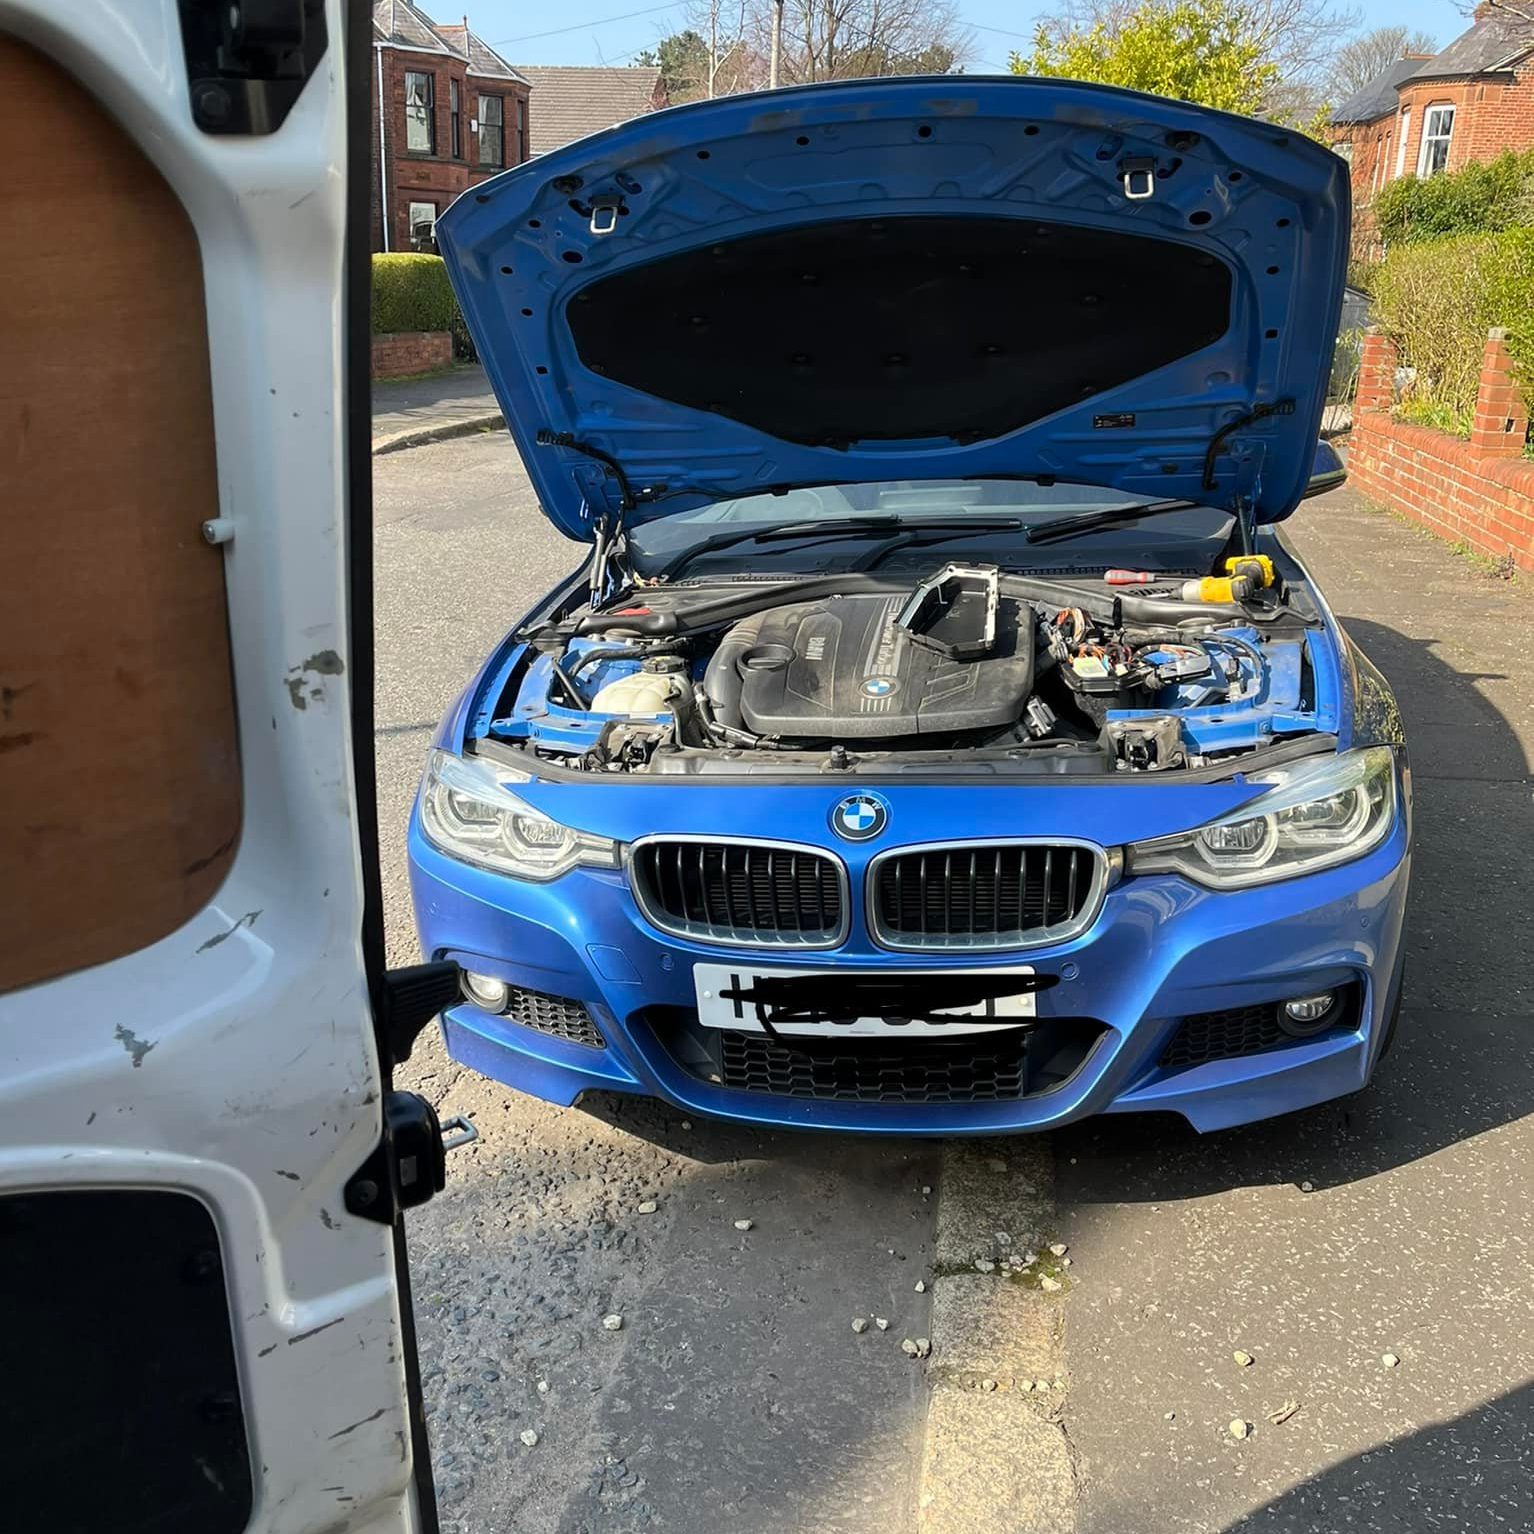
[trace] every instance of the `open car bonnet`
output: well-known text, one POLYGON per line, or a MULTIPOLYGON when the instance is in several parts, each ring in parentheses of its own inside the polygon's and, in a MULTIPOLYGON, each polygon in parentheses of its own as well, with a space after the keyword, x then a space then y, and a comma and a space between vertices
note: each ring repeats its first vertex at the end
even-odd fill
POLYGON ((590 539, 597 518, 637 521, 775 487, 833 482, 1050 475, 1137 495, 1190 498, 1274 522, 1294 510, 1311 470, 1344 283, 1349 187, 1344 162, 1303 136, 1269 124, 1126 91, 1054 80, 940 78, 848 82, 721 99, 645 115, 513 169, 462 196, 437 223, 437 237, 472 334, 546 513, 566 534, 590 539))

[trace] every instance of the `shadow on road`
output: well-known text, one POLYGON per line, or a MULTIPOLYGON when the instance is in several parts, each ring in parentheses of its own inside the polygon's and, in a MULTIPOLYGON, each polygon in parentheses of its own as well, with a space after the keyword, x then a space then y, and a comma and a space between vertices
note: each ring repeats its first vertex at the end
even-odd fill
POLYGON ((1302 1482, 1273 1501, 1229 1525, 1225 1534, 1311 1534, 1320 1530, 1528 1529, 1534 1504, 1534 1465, 1531 1461, 1531 1424, 1534 1420, 1534 1386, 1524 1386, 1461 1415, 1354 1456, 1302 1482))

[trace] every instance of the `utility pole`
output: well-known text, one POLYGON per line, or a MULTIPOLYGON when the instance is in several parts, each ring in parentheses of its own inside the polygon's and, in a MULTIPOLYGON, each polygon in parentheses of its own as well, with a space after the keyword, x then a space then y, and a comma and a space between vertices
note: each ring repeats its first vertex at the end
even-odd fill
POLYGON ((784 9, 785 0, 773 0, 769 76, 769 88, 778 88, 784 9))
POLYGON ((715 95, 715 79, 718 65, 717 42, 718 0, 711 0, 709 11, 709 59, 707 85, 707 99, 713 99, 715 95))

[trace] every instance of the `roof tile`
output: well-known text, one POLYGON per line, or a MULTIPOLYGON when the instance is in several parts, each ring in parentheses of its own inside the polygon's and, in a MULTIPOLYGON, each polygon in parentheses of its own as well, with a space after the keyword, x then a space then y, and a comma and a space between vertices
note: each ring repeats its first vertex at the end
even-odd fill
POLYGON ((1399 85, 1415 74, 1425 61, 1419 56, 1408 56, 1395 60, 1332 113, 1331 120, 1334 124, 1367 123, 1392 114, 1397 106, 1399 85))
POLYGON ((542 154, 653 109, 659 96, 660 76, 655 68, 564 66, 522 66, 520 72, 532 86, 529 110, 529 148, 533 154, 542 154))
POLYGON ((1493 72, 1510 66, 1511 62, 1534 47, 1534 22, 1507 12, 1494 12, 1477 21, 1436 56, 1421 63, 1412 75, 1413 79, 1447 78, 1493 72))

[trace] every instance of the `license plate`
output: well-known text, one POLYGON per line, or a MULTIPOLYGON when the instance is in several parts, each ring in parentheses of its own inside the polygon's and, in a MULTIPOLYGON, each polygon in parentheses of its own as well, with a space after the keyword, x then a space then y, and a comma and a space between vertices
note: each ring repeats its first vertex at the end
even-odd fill
MULTIPOLYGON (((785 1034, 850 1037, 945 1037, 986 1032, 1005 1032, 1036 1016, 1035 995, 1029 990, 998 996, 974 1005, 942 1009, 942 1020, 904 1020, 896 1016, 872 1016, 848 1022, 773 1022, 774 1031, 785 1034)), ((749 992, 759 980, 778 978, 812 979, 819 975, 842 983, 852 978, 846 970, 826 971, 701 963, 694 966, 698 1019, 704 1027, 763 1033, 759 1004, 736 993, 749 992)), ((993 976, 1033 976, 1031 965, 966 971, 901 971, 915 978, 954 973, 993 976)), ((879 979, 890 979, 890 972, 881 972, 879 979)))

